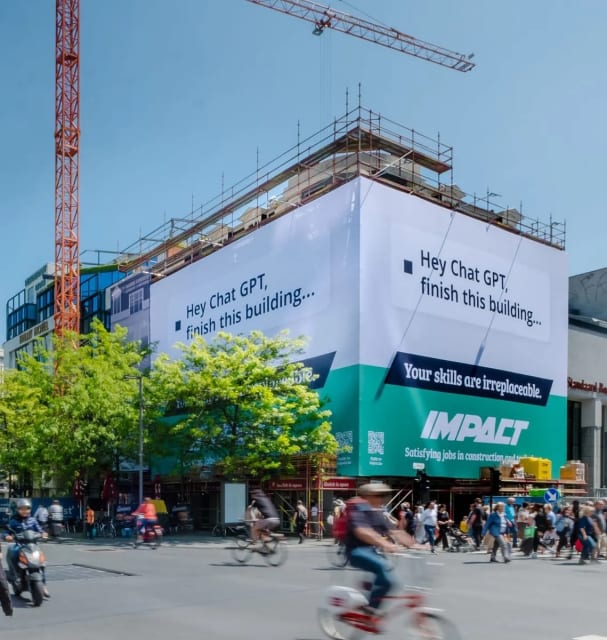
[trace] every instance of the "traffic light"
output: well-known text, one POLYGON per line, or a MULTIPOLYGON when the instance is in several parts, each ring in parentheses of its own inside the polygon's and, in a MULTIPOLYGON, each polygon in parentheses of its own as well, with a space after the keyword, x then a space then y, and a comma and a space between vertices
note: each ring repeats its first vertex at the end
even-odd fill
POLYGON ((418 470, 415 479, 416 485, 417 483, 421 502, 427 502, 429 499, 429 493, 431 486, 431 480, 424 470, 418 470))
POLYGON ((423 489, 427 491, 429 491, 431 487, 431 482, 429 476, 425 473, 422 474, 421 484, 423 489))
POLYGON ((501 473, 499 469, 491 468, 490 470, 491 492, 490 490, 491 495, 499 495, 501 488, 501 473))

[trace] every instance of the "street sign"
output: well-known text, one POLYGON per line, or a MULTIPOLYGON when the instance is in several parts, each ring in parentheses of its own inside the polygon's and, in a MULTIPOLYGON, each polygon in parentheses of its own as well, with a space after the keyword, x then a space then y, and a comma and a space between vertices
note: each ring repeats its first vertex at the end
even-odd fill
POLYGON ((416 470, 421 470, 425 469, 425 465, 424 463, 420 463, 414 462, 412 465, 413 469, 416 470))
POLYGON ((548 503, 552 503, 557 502, 560 500, 560 493, 557 489, 551 488, 552 489, 547 489, 544 494, 544 501, 548 503))

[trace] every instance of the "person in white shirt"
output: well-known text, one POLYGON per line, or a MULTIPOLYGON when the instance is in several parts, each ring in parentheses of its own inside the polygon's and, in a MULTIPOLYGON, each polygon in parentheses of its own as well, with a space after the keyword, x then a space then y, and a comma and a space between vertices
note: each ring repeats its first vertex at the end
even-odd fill
POLYGON ((431 501, 426 504, 422 513, 421 520, 423 524, 430 547, 431 552, 435 554, 435 534, 437 523, 437 510, 435 501, 431 501))

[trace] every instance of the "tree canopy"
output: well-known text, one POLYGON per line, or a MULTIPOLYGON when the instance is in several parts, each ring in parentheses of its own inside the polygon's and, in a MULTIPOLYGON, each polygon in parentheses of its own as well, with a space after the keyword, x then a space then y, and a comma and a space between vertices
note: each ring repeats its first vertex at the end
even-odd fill
POLYGON ((290 455, 321 451, 332 454, 338 447, 330 428, 330 411, 323 408, 319 396, 307 383, 310 373, 297 359, 306 343, 302 338, 290 339, 285 331, 271 338, 258 331, 254 331, 248 336, 220 332, 210 343, 198 336, 190 343, 177 345, 182 357, 174 361, 162 354, 156 361, 150 375, 150 392, 153 396, 152 404, 163 412, 174 413, 171 426, 166 424, 158 431, 165 451, 170 451, 172 442, 174 456, 187 455, 189 459, 204 462, 213 461, 226 477, 267 476, 274 470, 287 464, 290 455))
POLYGON ((43 472, 69 483, 79 471, 113 466, 117 456, 130 454, 135 450, 138 407, 137 381, 132 378, 140 376, 137 366, 143 357, 138 344, 127 340, 127 330, 119 327, 112 333, 108 332, 100 321, 95 321, 88 335, 67 334, 63 339, 55 338, 52 351, 48 351, 38 342, 33 354, 23 353, 17 370, 6 371, 0 391, 0 462, 6 471, 27 470, 35 475, 43 472))

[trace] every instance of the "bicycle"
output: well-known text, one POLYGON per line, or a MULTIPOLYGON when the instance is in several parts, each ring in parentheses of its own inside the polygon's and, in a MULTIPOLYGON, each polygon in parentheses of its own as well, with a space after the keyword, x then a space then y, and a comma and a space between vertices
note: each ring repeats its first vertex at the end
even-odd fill
POLYGON ((243 534, 247 528, 244 523, 240 522, 241 523, 225 523, 223 524, 219 523, 215 525, 211 531, 211 535, 218 537, 227 537, 233 535, 243 534))
MULTIPOLYGON (((407 585, 399 592, 385 597, 388 606, 383 610, 373 613, 364 608, 368 605, 368 598, 360 589, 344 586, 332 586, 326 591, 323 604, 318 611, 319 624, 323 632, 333 640, 359 640, 368 635, 378 635, 384 633, 397 617, 408 614, 408 619, 402 627, 411 639, 428 640, 462 640, 458 630, 438 609, 429 608, 426 604, 429 587, 416 585, 427 583, 435 563, 428 563, 423 556, 403 553, 392 554, 397 563, 410 561, 407 570, 407 575, 412 576, 414 584, 407 585)), ((371 582, 364 582, 360 587, 367 591, 371 586, 371 582)))
POLYGON ((109 537, 116 538, 116 528, 113 520, 109 519, 105 519, 96 523, 99 538, 100 537, 109 537))
POLYGON ((249 537, 244 534, 239 535, 235 540, 235 546, 230 547, 232 557, 238 562, 242 564, 246 563, 254 553, 259 553, 268 565, 276 567, 282 565, 285 561, 287 557, 287 547, 283 535, 271 532, 267 533, 262 532, 262 536, 259 541, 255 542, 249 537), (268 536, 266 539, 263 536, 268 536))
POLYGON ((341 568, 345 567, 348 563, 348 559, 346 555, 346 550, 345 543, 340 540, 336 541, 327 548, 327 555, 330 563, 333 567, 337 568, 341 568))

